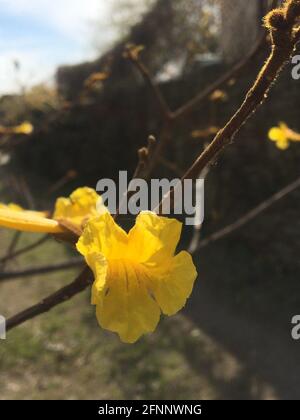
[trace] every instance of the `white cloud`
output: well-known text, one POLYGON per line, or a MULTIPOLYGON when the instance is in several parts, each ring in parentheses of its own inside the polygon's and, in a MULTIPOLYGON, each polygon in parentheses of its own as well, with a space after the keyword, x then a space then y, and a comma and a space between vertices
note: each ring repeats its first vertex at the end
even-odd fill
POLYGON ((1 94, 9 93, 17 91, 22 87, 27 87, 46 81, 51 81, 53 75, 54 67, 52 63, 46 62, 44 61, 40 51, 12 49, 0 55, 0 66, 1 70, 0 75, 0 90, 1 94), (15 71, 14 64, 15 59, 21 64, 21 68, 19 72, 15 71))
MULTIPOLYGON (((18 35, 18 31, 12 31, 12 35, 8 36, 0 30, 1 35, 0 44, 0 94, 12 92, 19 89, 20 81, 27 86, 49 80, 53 77, 56 67, 61 64, 69 64, 86 60, 94 57, 92 38, 95 27, 95 22, 103 22, 103 28, 109 19, 110 0, 0 0, 0 8, 3 18, 20 18, 29 25, 28 34, 18 35), (39 39, 38 33, 30 31, 30 22, 36 22, 38 26, 44 26, 46 33, 49 29, 49 39, 39 39), (16 58, 21 64, 21 69, 17 78, 13 68, 13 62, 16 58), (53 34, 55 39, 50 38, 53 34)), ((106 45, 113 35, 104 29, 99 35, 102 39, 102 46, 106 45)))
POLYGON ((77 41, 81 39, 85 34, 90 22, 99 16, 105 16, 108 12, 110 3, 106 0, 0 0, 0 7, 3 12, 9 13, 14 16, 29 17, 39 22, 44 23, 48 26, 50 26, 61 33, 77 41))

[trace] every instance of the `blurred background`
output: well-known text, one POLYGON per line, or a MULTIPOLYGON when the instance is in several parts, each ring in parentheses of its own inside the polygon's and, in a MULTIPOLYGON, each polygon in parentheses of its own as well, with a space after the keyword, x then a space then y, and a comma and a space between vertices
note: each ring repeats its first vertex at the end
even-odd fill
MULTIPOLYGON (((237 109, 269 52, 268 44, 262 41, 262 19, 272 2, 265 0, 112 0, 9 1, 0 0, 0 94, 0 202, 16 202, 27 208, 51 208, 57 196, 67 195, 78 186, 87 185, 94 188, 100 178, 116 178, 119 170, 128 170, 132 175, 137 162, 137 150, 145 145, 149 134, 156 136, 158 143, 163 135, 164 120, 153 95, 137 68, 123 55, 127 44, 142 46, 139 58, 151 75, 172 110, 176 110, 244 60, 254 48, 255 52, 240 70, 177 121, 155 171, 155 178, 181 175, 237 109), (7 132, 4 128, 20 126, 26 120, 35 128, 32 133, 7 132)), ((117 337, 99 329, 87 292, 12 331, 7 340, 0 342, 0 375, 1 399, 218 399, 288 399, 300 397, 300 343, 291 339, 291 318, 300 311, 299 258, 299 191, 296 190, 239 229, 195 252, 194 257, 199 274, 194 292, 185 309, 177 316, 163 319, 155 333, 130 346, 120 343, 117 337)), ((247 212, 299 177, 300 145, 293 143, 284 151, 268 140, 268 130, 282 121, 295 131, 300 131, 299 113, 300 83, 291 78, 292 65, 288 65, 269 95, 266 102, 242 129, 233 144, 220 156, 207 175, 205 185, 205 222, 200 233, 202 239, 243 217, 247 212)), ((16 279, 0 283, 0 313, 7 317, 33 304, 73 279, 74 270, 16 279)), ((19 270, 68 259, 74 255, 68 248, 52 240, 35 250, 1 266, 1 271, 19 270)), ((0 229, 0 249, 3 256, 15 239, 14 232, 0 229)), ((34 242, 38 235, 23 234, 18 238, 17 249, 34 242)), ((192 228, 185 228, 182 246, 187 247, 193 235, 192 228)))

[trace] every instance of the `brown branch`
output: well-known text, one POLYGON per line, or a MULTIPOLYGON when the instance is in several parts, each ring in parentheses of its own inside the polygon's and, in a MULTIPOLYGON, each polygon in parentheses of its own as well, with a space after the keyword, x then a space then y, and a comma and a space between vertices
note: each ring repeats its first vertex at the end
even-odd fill
POLYGON ((73 282, 66 286, 60 289, 56 292, 50 295, 37 304, 28 308, 21 312, 13 316, 7 320, 6 325, 6 330, 8 331, 32 318, 33 318, 48 311, 54 307, 72 298, 72 297, 86 289, 92 282, 93 277, 91 271, 86 267, 81 273, 73 282))
MULTIPOLYGON (((138 53, 138 47, 128 46, 125 51, 125 57, 129 59, 138 70, 151 90, 158 103, 164 122, 159 142, 153 155, 152 160, 148 166, 148 172, 146 178, 149 177, 153 170, 161 159, 165 146, 171 138, 171 134, 173 123, 178 119, 190 113, 196 105, 208 98, 212 93, 233 78, 238 76, 238 75, 249 63, 256 55, 266 43, 266 35, 264 31, 251 50, 246 56, 224 75, 218 79, 177 110, 172 112, 163 95, 159 87, 155 82, 151 74, 145 65, 140 61, 138 53)), ((277 0, 272 0, 270 7, 272 10, 277 4, 277 0)))
POLYGON ((168 120, 172 118, 172 114, 170 109, 166 101, 159 88, 153 79, 153 78, 149 71, 146 67, 141 61, 138 56, 138 54, 135 54, 131 46, 128 46, 125 51, 125 55, 133 64, 138 70, 142 76, 144 80, 149 87, 157 101, 159 108, 165 120, 168 120))
POLYGON ((170 141, 172 128, 175 121, 188 114, 201 102, 205 100, 215 91, 231 79, 235 77, 243 70, 262 48, 266 42, 266 34, 263 33, 247 56, 240 61, 231 69, 213 83, 208 86, 205 90, 200 92, 196 96, 174 112, 172 112, 163 95, 158 85, 154 81, 152 76, 146 66, 144 65, 136 54, 132 53, 130 47, 126 51, 126 56, 135 66, 141 74, 146 83, 152 91, 155 98, 156 98, 162 118, 164 122, 159 141, 148 166, 147 174, 145 178, 149 177, 159 161, 161 161, 166 144, 170 141))
POLYGON ((213 141, 199 157, 192 166, 186 173, 183 178, 186 179, 188 178, 195 179, 204 167, 213 161, 226 145, 230 144, 234 137, 242 126, 255 111, 265 99, 270 88, 284 64, 288 59, 292 53, 295 44, 288 44, 284 47, 274 47, 270 57, 263 70, 258 77, 258 79, 248 93, 245 100, 240 108, 222 130, 220 130, 213 141))
POLYGON ((224 228, 210 235, 206 238, 200 241, 197 247, 197 250, 201 249, 218 240, 223 238, 232 233, 243 226, 269 208, 274 204, 288 195, 300 187, 300 178, 299 178, 293 182, 282 189, 247 213, 234 222, 230 224, 224 228))
POLYGON ((138 164, 133 175, 132 179, 139 178, 137 177, 143 178, 145 177, 150 161, 151 161, 156 148, 156 140, 154 136, 150 135, 147 140, 147 146, 142 148, 138 150, 138 164))
POLYGON ((18 271, 15 271, 0 273, 0 282, 2 283, 9 280, 38 275, 48 274, 53 272, 70 269, 76 267, 82 266, 83 262, 82 258, 76 258, 66 262, 61 263, 57 263, 50 265, 41 266, 18 271))
POLYGON ((17 247, 19 241, 21 236, 21 232, 20 231, 16 231, 13 236, 10 244, 8 248, 7 252, 5 256, 0 263, 1 265, 1 269, 4 270, 6 265, 7 261, 11 259, 16 247, 17 247))
POLYGON ((53 193, 65 186, 68 183, 73 180, 78 176, 77 172, 73 170, 69 170, 66 174, 49 187, 46 193, 46 196, 48 196, 53 193))
POLYGON ((208 86, 202 91, 195 95, 196 96, 174 111, 171 111, 157 84, 154 81, 152 76, 147 68, 138 57, 134 56, 127 52, 127 56, 139 71, 147 84, 152 91, 159 105, 160 110, 166 120, 176 120, 188 114, 200 103, 205 100, 216 90, 225 84, 231 79, 237 77, 239 73, 243 70, 256 55, 266 44, 266 35, 264 32, 258 39, 248 54, 223 75, 214 82, 208 86))
POLYGON ((250 52, 246 56, 223 75, 214 82, 208 86, 202 91, 200 92, 193 98, 187 102, 182 106, 172 113, 172 119, 176 120, 183 117, 187 115, 194 110, 195 107, 205 100, 215 91, 220 88, 232 79, 236 77, 248 66, 250 62, 266 44, 266 35, 264 32, 257 41, 250 52))
POLYGON ((167 144, 171 141, 171 136, 172 122, 171 120, 169 121, 165 121, 161 131, 161 135, 159 140, 148 163, 147 168, 147 170, 145 174, 145 179, 149 179, 151 174, 159 161, 161 156, 163 156, 164 149, 167 144))
MULTIPOLYGON (((205 100, 216 90, 221 88, 221 87, 232 79, 237 77, 248 65, 255 57, 267 43, 267 37, 265 31, 259 36, 259 37, 252 48, 245 57, 244 57, 228 71, 214 82, 208 86, 202 91, 197 94, 190 100, 182 106, 172 113, 172 119, 176 120, 183 117, 192 112, 195 107, 200 103, 205 100)), ((278 0, 273 0, 270 6, 270 10, 276 7, 278 0)))
POLYGON ((3 256, 5 257, 0 258, 0 264, 24 254, 38 247, 47 241, 50 237, 51 236, 46 235, 39 239, 35 242, 31 244, 26 246, 19 250, 14 252, 9 255, 3 256))
MULTIPOLYGON (((139 178, 146 178, 149 171, 149 166, 153 159, 153 155, 156 150, 156 140, 154 136, 150 135, 147 141, 147 146, 142 148, 138 150, 138 162, 136 168, 132 177, 132 180, 139 178)), ((124 204, 127 199, 133 194, 127 189, 123 196, 116 212, 115 219, 117 219, 124 204)))
MULTIPOLYGON (((235 136, 239 131, 242 126, 264 101, 272 85, 282 69, 293 53, 295 46, 299 39, 299 32, 294 32, 294 26, 300 14, 300 10, 296 10, 295 15, 288 15, 287 11, 284 12, 289 16, 289 20, 286 19, 278 24, 278 26, 269 28, 272 41, 272 49, 269 58, 258 75, 253 85, 247 94, 241 106, 225 126, 224 128, 219 131, 211 143, 196 160, 182 178, 182 182, 185 179, 196 179, 204 168, 215 160, 221 151, 232 142, 235 136)), ((162 204, 164 200, 172 200, 174 196, 174 188, 163 200, 155 210, 160 212, 162 208, 162 204)), ((291 0, 288 6, 290 8, 297 3, 297 0, 291 0)))

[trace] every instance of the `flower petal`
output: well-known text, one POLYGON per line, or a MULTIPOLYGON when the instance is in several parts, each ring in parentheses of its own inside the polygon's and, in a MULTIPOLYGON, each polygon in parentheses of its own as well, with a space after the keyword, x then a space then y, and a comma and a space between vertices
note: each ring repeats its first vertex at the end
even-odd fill
POLYGON ((138 268, 128 262, 121 261, 110 263, 110 272, 107 283, 107 292, 103 298, 103 302, 97 305, 96 312, 97 318, 99 323, 102 328, 118 333, 122 341, 126 343, 133 343, 139 339, 143 334, 154 331, 159 321, 160 315, 160 310, 157 304, 150 295, 146 287, 146 278, 143 278, 143 273, 138 271, 138 268))
POLYGON ((269 130, 268 136, 271 141, 276 141, 274 142, 282 141, 286 140, 286 135, 284 130, 280 128, 276 127, 274 127, 269 130))
POLYGON ((0 225, 5 227, 22 231, 34 232, 49 233, 59 233, 64 232, 64 230, 57 221, 43 217, 36 212, 26 211, 18 211, 4 208, 0 208, 0 225))
POLYGON ((12 203, 8 204, 0 203, 0 209, 5 209, 9 210, 7 209, 14 211, 24 211, 24 209, 20 206, 18 204, 12 203))
POLYGON ((40 211, 26 210, 17 204, 13 203, 6 204, 2 203, 0 203, 0 209, 4 209, 18 212, 22 212, 27 214, 31 214, 33 216, 47 217, 48 213, 47 211, 40 211))
POLYGON ((107 261, 103 255, 94 253, 93 254, 89 254, 86 258, 87 263, 92 270, 95 278, 94 282, 92 286, 91 303, 95 305, 100 303, 107 289, 106 285, 107 283, 107 279, 108 265, 107 261))
POLYGON ((173 256, 180 237, 182 225, 178 220, 164 217, 162 217, 150 211, 144 211, 138 215, 135 226, 131 229, 128 235, 129 241, 129 252, 131 259, 142 263, 145 262, 150 262, 160 263, 166 259, 173 256))
POLYGON ((20 134, 24 134, 28 135, 32 133, 34 129, 33 125, 30 122, 26 121, 21 124, 13 128, 14 133, 20 134))
POLYGON ((82 255, 86 257, 91 253, 101 253, 108 259, 120 258, 126 254, 128 239, 126 232, 122 228, 117 225, 111 215, 108 212, 104 214, 89 220, 86 225, 82 235, 76 245, 77 249, 82 255))
POLYGON ((101 197, 97 194, 95 190, 86 187, 76 189, 70 196, 70 198, 66 198, 62 197, 57 199, 54 213, 53 218, 57 220, 64 219, 68 220, 78 227, 81 227, 89 218, 98 216, 103 212, 107 211, 104 205, 99 204, 101 197))
POLYGON ((276 145, 278 149, 283 150, 284 150, 288 149, 289 145, 289 141, 286 139, 284 140, 277 141, 276 145))
POLYGON ((172 315, 178 312, 185 304, 192 291, 194 282, 197 276, 197 272, 191 256, 188 252, 183 251, 174 257, 168 269, 160 274, 152 273, 150 283, 148 283, 153 294, 163 313, 167 315, 172 315))

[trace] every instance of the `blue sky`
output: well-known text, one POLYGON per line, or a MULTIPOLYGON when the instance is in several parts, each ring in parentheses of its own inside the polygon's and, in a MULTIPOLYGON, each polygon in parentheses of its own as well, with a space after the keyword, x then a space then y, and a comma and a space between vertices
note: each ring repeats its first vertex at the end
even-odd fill
POLYGON ((109 0, 0 0, 0 94, 16 92, 19 88, 20 83, 30 86, 36 83, 51 81, 56 68, 60 64, 69 64, 96 57, 96 52, 93 48, 93 36, 95 35, 96 21, 103 31, 97 34, 104 49, 113 36, 108 26, 110 6, 109 0), (18 77, 15 73, 13 63, 17 59, 21 66, 18 77))

